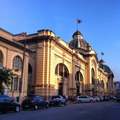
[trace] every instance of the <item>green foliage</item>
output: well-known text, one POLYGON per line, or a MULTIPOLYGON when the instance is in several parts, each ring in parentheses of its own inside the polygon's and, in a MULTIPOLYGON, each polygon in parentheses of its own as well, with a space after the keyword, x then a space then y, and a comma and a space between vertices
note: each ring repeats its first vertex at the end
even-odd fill
POLYGON ((13 75, 12 71, 10 69, 2 68, 4 69, 0 69, 0 93, 2 93, 4 88, 3 85, 3 83, 7 85, 8 86, 11 84, 13 75))

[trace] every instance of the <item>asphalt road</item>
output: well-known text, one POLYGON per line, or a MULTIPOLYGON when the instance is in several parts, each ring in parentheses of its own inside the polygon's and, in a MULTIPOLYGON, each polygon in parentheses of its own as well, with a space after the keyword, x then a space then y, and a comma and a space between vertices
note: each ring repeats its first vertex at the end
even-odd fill
POLYGON ((19 113, 14 113, 0 114, 0 120, 120 120, 120 103, 106 102, 103 102, 99 103, 90 103, 76 104, 68 105, 64 107, 49 108, 49 109, 34 111, 22 111, 19 113))

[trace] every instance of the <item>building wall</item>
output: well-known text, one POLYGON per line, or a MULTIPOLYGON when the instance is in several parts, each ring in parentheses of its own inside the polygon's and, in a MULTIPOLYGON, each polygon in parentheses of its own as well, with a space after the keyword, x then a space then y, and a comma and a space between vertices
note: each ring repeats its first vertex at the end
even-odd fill
POLYGON ((42 40, 44 41, 37 43, 36 56, 36 81, 36 88, 35 86, 36 92, 34 93, 39 94, 44 96, 48 96, 57 95, 58 93, 58 84, 61 78, 55 74, 55 71, 57 64, 62 63, 66 66, 69 72, 69 78, 65 80, 64 90, 64 94, 68 96, 73 94, 76 95, 76 86, 75 75, 77 71, 80 71, 82 73, 83 77, 83 84, 86 84, 87 82, 86 69, 86 65, 87 63, 80 55, 69 49, 66 49, 64 45, 60 44, 62 43, 55 40, 50 40, 46 41, 42 40), (71 92, 71 89, 75 89, 73 90, 71 92))
POLYGON ((99 83, 103 83, 102 82, 104 83, 104 87, 101 86, 99 90, 101 96, 102 95, 107 95, 108 93, 108 86, 107 88, 108 81, 108 77, 107 73, 106 73, 101 69, 99 67, 98 72, 98 77, 99 83))
MULTIPOLYGON (((23 58, 23 50, 21 50, 17 48, 5 43, 1 41, 0 42, 0 50, 2 51, 3 55, 3 66, 7 68, 12 70, 12 72, 20 77, 21 76, 21 72, 19 71, 14 71, 13 68, 13 58, 18 55, 19 56, 20 56, 22 60, 23 58)), ((28 82, 27 84, 28 74, 28 65, 29 57, 28 53, 26 53, 25 58, 24 64, 25 64, 23 72, 24 74, 23 73, 22 91, 21 95, 24 96, 28 95, 27 94, 27 86, 28 82)), ((13 91, 9 90, 9 93, 7 93, 13 96, 19 96, 19 90, 15 91, 13 91)))
POLYGON ((35 60, 36 64, 36 68, 35 66, 36 70, 35 77, 36 75, 35 79, 36 77, 35 81, 36 87, 35 85, 35 90, 36 94, 46 95, 45 94, 45 90, 43 90, 45 83, 45 77, 44 79, 45 75, 44 77, 46 67, 45 64, 45 42, 41 42, 37 44, 36 53, 36 59, 35 60))
POLYGON ((82 94, 88 94, 92 95, 92 94, 91 92, 90 94, 92 81, 91 70, 94 69, 95 73, 95 79, 98 80, 103 80, 104 82, 104 94, 107 93, 107 74, 98 70, 99 66, 96 58, 95 55, 91 55, 86 59, 85 59, 75 51, 68 48, 64 44, 59 41, 52 39, 48 40, 43 40, 35 44, 36 45, 32 48, 35 49, 36 49, 36 54, 35 65, 35 94, 46 96, 48 96, 57 95, 58 93, 59 82, 61 78, 61 77, 56 75, 55 72, 55 71, 57 64, 62 63, 68 68, 69 74, 69 78, 65 80, 64 93, 66 96, 76 95, 76 86, 75 75, 77 71, 80 71, 82 73, 83 77, 83 86, 81 92, 82 90, 82 94))
MULTIPOLYGON (((0 36, 4 37, 9 40, 14 42, 13 39, 16 39, 17 42, 23 40, 23 41, 27 40, 28 47, 29 49, 35 51, 31 53, 26 53, 25 56, 23 75, 22 88, 22 94, 20 95, 24 96, 27 95, 28 83, 28 82, 32 82, 31 85, 32 83, 30 90, 34 90, 35 94, 45 96, 49 96, 56 95, 58 94, 59 82, 60 82, 62 78, 54 73, 57 65, 61 63, 65 65, 67 67, 69 74, 68 79, 64 78, 64 83, 63 94, 67 96, 75 96, 76 94, 76 84, 75 75, 79 70, 83 77, 83 81, 80 81, 80 93, 83 94, 93 95, 92 92, 92 69, 94 70, 95 74, 94 79, 97 81, 103 81, 104 83, 104 89, 98 91, 99 95, 108 93, 107 82, 108 84, 108 75, 104 70, 100 69, 99 68, 99 64, 96 53, 92 49, 89 53, 89 50, 86 56, 85 56, 81 54, 76 50, 69 47, 69 45, 59 38, 54 35, 51 31, 46 30, 46 31, 42 30, 42 32, 31 35, 22 35, 22 37, 18 36, 13 37, 10 33, 3 31, 0 30, 0 36), (31 77, 32 81, 29 81, 28 72, 28 64, 30 64, 32 68, 32 75, 31 77), (45 38, 48 37, 48 39, 45 38)), ((12 64, 14 56, 19 55, 23 60, 23 49, 20 49, 7 43, 0 41, 0 50, 3 52, 4 56, 4 66, 8 68, 12 69, 12 64)), ((9 92, 12 95, 18 96, 19 95, 19 91, 13 91, 14 93, 9 92)), ((14 73, 19 75, 20 76, 21 76, 21 72, 17 72, 13 71, 14 73)))

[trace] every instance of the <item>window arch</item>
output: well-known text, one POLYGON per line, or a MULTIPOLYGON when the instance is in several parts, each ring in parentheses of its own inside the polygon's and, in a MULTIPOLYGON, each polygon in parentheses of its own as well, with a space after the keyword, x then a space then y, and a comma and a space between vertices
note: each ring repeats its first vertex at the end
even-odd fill
POLYGON ((23 70, 22 69, 22 60, 20 56, 15 56, 13 60, 13 69, 17 71, 23 70))
POLYGON ((57 64, 57 65, 55 69, 55 74, 63 77, 68 78, 69 77, 69 73, 68 69, 65 64, 61 63, 57 64))
POLYGON ((83 81, 83 76, 81 72, 79 71, 77 71, 75 76, 75 80, 81 82, 79 81, 83 81))
POLYGON ((91 79, 92 91, 92 95, 95 96, 98 94, 98 89, 97 91, 98 87, 96 76, 95 71, 92 67, 91 72, 91 79))
POLYGON ((79 71, 77 71, 75 75, 76 85, 76 95, 79 96, 82 92, 83 86, 82 82, 83 84, 83 76, 81 72, 79 71))
MULTIPOLYGON (((60 63, 56 65, 55 70, 55 74, 60 77, 61 77, 60 81, 58 83, 58 95, 64 95, 65 92, 64 91, 65 88, 67 92, 67 86, 65 85, 64 87, 65 82, 64 84, 64 80, 67 79, 68 81, 69 77, 69 73, 68 69, 66 65, 62 63, 60 63)), ((67 81, 66 80, 66 82, 67 82, 67 81)))
POLYGON ((3 65, 3 54, 1 50, 0 53, 0 65, 3 65))
POLYGON ((102 79, 101 84, 101 86, 104 90, 104 81, 102 79))
POLYGON ((93 68, 92 67, 91 74, 92 84, 95 84, 95 72, 93 68))

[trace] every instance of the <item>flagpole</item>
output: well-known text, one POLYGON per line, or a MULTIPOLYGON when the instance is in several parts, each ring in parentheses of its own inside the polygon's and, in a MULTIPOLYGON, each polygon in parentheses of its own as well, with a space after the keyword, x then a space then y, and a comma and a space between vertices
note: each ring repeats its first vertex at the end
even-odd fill
POLYGON ((101 61, 103 58, 104 54, 105 53, 101 52, 101 61))
POLYGON ((78 30, 79 25, 82 21, 80 19, 76 19, 76 28, 78 32, 78 30))

